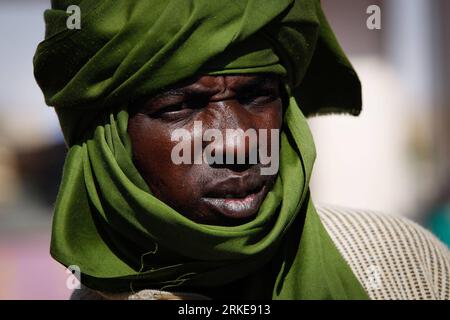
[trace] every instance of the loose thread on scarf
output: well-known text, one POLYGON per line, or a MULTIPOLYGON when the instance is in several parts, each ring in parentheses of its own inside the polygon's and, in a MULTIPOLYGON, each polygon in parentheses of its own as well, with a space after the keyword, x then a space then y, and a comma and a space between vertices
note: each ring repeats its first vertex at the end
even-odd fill
MULTIPOLYGON (((141 265, 136 277, 136 281, 139 277, 139 276, 143 271, 145 267, 144 258, 146 255, 155 254, 158 252, 159 247, 157 242, 155 242, 155 249, 152 251, 147 252, 141 255, 140 259, 141 265)), ((133 280, 131 280, 130 283, 130 291, 134 294, 136 293, 133 288, 133 280)), ((149 269, 152 271, 155 269, 153 268, 149 269)))

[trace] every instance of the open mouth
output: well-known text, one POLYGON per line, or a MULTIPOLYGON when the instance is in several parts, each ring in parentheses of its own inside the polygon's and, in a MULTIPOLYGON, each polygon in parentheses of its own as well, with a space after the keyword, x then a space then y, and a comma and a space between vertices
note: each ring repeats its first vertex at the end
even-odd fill
POLYGON ((202 198, 202 200, 208 207, 226 217, 236 219, 242 219, 251 217, 256 215, 263 200, 267 192, 267 188, 263 185, 258 187, 252 188, 247 191, 239 190, 223 192, 218 191, 207 194, 207 196, 202 198))

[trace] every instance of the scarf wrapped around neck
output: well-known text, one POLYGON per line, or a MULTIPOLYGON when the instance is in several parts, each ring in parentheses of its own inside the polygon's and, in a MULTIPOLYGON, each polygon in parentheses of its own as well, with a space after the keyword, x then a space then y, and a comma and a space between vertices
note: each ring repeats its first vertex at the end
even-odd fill
POLYGON ((234 285, 233 298, 296 299, 366 299, 366 293, 337 250, 317 216, 309 192, 309 182, 315 157, 315 147, 305 116, 334 112, 359 113, 361 104, 359 80, 335 39, 317 0, 232 0, 224 2, 205 0, 52 0, 52 8, 45 12, 46 38, 38 47, 34 59, 35 76, 49 106, 55 107, 69 149, 54 213, 51 247, 51 255, 64 266, 75 265, 80 268, 82 283, 93 289, 109 292, 127 292, 147 288, 179 291, 185 289, 211 290, 234 285), (239 73, 276 73, 283 79, 290 102, 285 106, 280 143, 280 168, 275 184, 266 197, 253 221, 234 227, 204 225, 193 222, 154 197, 133 163, 131 145, 127 132, 128 109, 136 99, 153 95, 183 80, 203 74, 234 74, 239 73), (81 29, 69 30, 66 25, 68 6, 74 4, 80 7, 81 29))

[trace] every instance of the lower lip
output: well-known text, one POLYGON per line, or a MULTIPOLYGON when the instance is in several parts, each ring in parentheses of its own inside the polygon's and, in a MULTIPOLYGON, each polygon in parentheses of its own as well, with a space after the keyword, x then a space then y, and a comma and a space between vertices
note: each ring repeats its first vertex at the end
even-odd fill
POLYGON ((243 219, 248 218, 253 216, 257 213, 264 196, 265 191, 266 187, 263 187, 259 192, 249 195, 244 198, 202 198, 203 202, 209 207, 214 210, 226 217, 236 219, 243 219))

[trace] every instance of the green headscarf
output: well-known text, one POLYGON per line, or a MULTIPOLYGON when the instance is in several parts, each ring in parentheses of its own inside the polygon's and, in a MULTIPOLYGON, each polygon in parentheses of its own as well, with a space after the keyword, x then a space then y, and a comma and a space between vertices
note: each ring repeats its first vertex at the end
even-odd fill
POLYGON ((337 250, 320 221, 311 200, 308 186, 315 156, 314 143, 304 115, 332 112, 359 113, 361 102, 359 80, 336 41, 317 0, 232 0, 224 2, 205 0, 80 0, 53 0, 51 10, 46 11, 46 40, 39 45, 34 59, 35 75, 49 105, 55 107, 69 148, 55 210, 51 247, 51 255, 65 266, 76 265, 82 270, 81 281, 90 288, 111 292, 130 291, 146 288, 166 289, 175 286, 177 291, 191 289, 233 288, 233 298, 316 299, 365 299, 367 295, 337 250), (262 73, 277 73, 284 81, 290 101, 285 109, 280 145, 280 170, 273 189, 269 192, 254 220, 243 225, 232 227, 204 225, 193 222, 154 197, 133 163, 130 141, 127 132, 128 108, 136 99, 154 94, 184 79, 203 74, 262 73), (68 30, 66 7, 75 3, 81 8, 81 30, 68 30))

